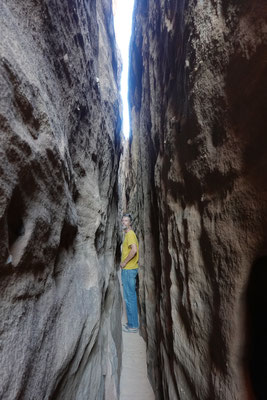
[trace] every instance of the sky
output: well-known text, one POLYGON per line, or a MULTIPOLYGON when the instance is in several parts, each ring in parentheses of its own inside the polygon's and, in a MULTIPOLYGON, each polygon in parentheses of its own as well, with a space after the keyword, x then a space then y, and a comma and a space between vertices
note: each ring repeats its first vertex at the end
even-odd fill
POLYGON ((123 133, 126 138, 128 138, 130 129, 129 126, 129 120, 128 97, 128 78, 129 56, 129 45, 131 33, 132 19, 132 15, 134 0, 114 0, 113 8, 114 10, 114 19, 115 33, 118 46, 121 54, 123 66, 121 80, 121 94, 123 106, 123 133))

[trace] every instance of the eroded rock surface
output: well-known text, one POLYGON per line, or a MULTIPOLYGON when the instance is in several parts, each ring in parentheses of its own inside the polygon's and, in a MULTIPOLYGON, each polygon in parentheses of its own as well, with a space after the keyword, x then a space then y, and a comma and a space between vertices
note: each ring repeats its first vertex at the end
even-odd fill
POLYGON ((120 151, 120 118, 117 82, 119 73, 114 37, 111 2, 107 0, 82 2, 45 0, 29 1, 10 0, 1 2, 0 9, 1 38, 0 43, 0 127, 1 131, 0 186, 1 308, 0 331, 0 399, 9 399, 54 399, 75 400, 117 398, 121 360, 120 348, 121 336, 120 328, 121 312, 119 289, 114 263, 116 249, 117 189, 118 160, 120 151))
POLYGON ((142 332, 147 341, 149 375, 158 399, 210 400, 251 399, 251 375, 248 367, 251 350, 248 324, 249 318, 246 305, 247 285, 254 260, 267 253, 267 179, 266 68, 267 32, 266 19, 267 13, 265 1, 169 1, 137 0, 134 17, 133 37, 131 45, 130 95, 133 136, 130 140, 130 153, 125 177, 127 210, 133 212, 140 243, 140 299, 142 332))

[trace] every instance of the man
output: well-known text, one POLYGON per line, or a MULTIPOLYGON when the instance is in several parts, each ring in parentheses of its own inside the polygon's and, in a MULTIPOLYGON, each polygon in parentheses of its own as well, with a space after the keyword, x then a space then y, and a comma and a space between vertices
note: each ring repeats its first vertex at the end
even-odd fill
POLYGON ((122 277, 123 293, 126 306, 127 320, 128 320, 127 324, 123 326, 123 331, 129 333, 133 333, 138 331, 138 312, 137 305, 136 284, 136 280, 138 272, 139 247, 137 238, 134 232, 131 227, 131 214, 124 214, 122 220, 122 227, 125 235, 122 247, 122 254, 120 267, 123 269, 121 275, 122 277))

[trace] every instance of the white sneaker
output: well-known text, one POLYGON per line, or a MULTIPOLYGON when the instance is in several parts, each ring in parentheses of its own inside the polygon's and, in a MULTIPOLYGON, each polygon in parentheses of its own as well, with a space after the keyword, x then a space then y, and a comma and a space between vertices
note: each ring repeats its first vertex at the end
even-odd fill
POLYGON ((126 326, 125 324, 122 328, 123 332, 132 333, 136 333, 138 332, 138 328, 132 328, 128 327, 127 323, 126 326))

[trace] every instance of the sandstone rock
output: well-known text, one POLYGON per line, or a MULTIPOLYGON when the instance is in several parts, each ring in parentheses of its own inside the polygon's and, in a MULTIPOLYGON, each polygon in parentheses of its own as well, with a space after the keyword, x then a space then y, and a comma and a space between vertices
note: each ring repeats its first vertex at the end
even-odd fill
POLYGON ((1 134, 0 185, 1 309, 0 332, 0 399, 54 399, 75 400, 117 398, 121 360, 120 345, 121 341, 120 320, 121 312, 119 290, 114 263, 117 238, 117 176, 120 151, 120 107, 118 93, 118 78, 120 67, 117 60, 110 1, 80 2, 45 0, 27 1, 10 0, 1 2, 0 9, 1 38, 0 43, 0 126, 1 134))
POLYGON ((225 400, 250 398, 251 376, 248 370, 249 346, 250 337, 246 323, 248 315, 246 300, 249 277, 254 260, 267 253, 267 216, 266 195, 267 191, 266 160, 266 76, 267 12, 264 0, 256 2, 210 1, 188 2, 173 0, 167 2, 137 1, 134 14, 133 36, 131 45, 130 92, 132 134, 125 181, 127 197, 125 207, 134 213, 140 244, 141 265, 140 274, 140 298, 142 333, 147 342, 148 352, 147 358, 149 373, 157 398, 173 399, 225 400))

